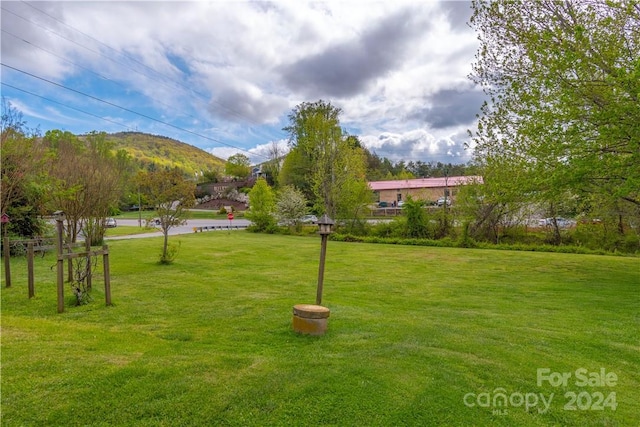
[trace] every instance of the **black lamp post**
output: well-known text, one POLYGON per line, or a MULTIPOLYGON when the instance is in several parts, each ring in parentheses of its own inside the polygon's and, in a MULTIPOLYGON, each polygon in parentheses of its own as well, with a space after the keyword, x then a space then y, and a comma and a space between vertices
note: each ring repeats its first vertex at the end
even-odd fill
POLYGON ((331 227, 335 224, 334 221, 325 214, 317 222, 319 229, 319 233, 321 236, 321 250, 319 266, 318 281, 317 294, 316 301, 316 305, 321 305, 323 288, 324 270, 325 261, 326 253, 326 248, 328 235, 332 232, 331 227))

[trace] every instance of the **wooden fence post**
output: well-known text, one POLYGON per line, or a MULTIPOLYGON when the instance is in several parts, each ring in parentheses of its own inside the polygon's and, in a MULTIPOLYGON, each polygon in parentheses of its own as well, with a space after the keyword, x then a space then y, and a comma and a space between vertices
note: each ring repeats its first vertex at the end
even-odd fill
POLYGON ((34 297, 35 293, 34 282, 35 282, 34 277, 34 249, 33 242, 29 242, 27 252, 28 276, 28 297, 30 298, 34 297))
POLYGON ((87 237, 85 241, 85 245, 87 254, 86 261, 86 281, 87 289, 89 292, 92 288, 92 270, 91 266, 92 262, 91 257, 91 243, 89 238, 87 237))
POLYGON ((7 233, 8 224, 4 223, 6 224, 2 224, 5 231, 3 239, 3 252, 5 275, 5 285, 7 288, 11 287, 10 261, 10 254, 9 239, 7 233))
POLYGON ((61 219, 57 219, 57 232, 58 236, 57 243, 57 291, 58 313, 64 312, 64 268, 63 227, 63 223, 61 219))
POLYGON ((103 245, 103 267, 104 271, 105 293, 105 301, 107 306, 112 305, 111 300, 110 280, 109 259, 109 251, 107 245, 103 245))

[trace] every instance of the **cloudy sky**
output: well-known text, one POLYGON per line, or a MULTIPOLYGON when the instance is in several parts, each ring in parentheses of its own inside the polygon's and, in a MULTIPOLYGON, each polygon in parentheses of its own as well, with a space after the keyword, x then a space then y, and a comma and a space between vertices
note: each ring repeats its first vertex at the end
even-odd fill
POLYGON ((29 128, 69 130, 74 133, 136 131, 168 136, 194 145, 223 158, 241 152, 257 163, 266 160, 267 150, 274 142, 286 146, 287 134, 282 131, 293 108, 302 102, 323 99, 342 109, 341 124, 350 134, 357 135, 370 150, 391 160, 464 163, 469 160, 467 129, 472 128, 484 96, 467 79, 477 46, 475 34, 466 24, 471 14, 470 2, 456 1, 353 0, 341 1, 115 1, 1 1, 1 28, 2 96, 21 112, 29 128))

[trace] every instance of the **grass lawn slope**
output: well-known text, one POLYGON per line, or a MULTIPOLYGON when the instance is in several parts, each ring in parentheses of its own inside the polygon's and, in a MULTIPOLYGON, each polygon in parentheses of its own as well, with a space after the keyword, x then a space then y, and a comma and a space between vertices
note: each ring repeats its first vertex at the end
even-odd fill
POLYGON ((321 337, 298 336, 291 329, 292 305, 315 302, 320 239, 236 232, 201 233, 169 238, 171 243, 180 240, 180 252, 174 265, 158 265, 162 238, 109 241, 113 306, 105 307, 101 276, 93 279, 92 303, 74 308, 69 285, 65 285, 67 307, 64 314, 56 314, 55 255, 36 259, 36 297, 28 300, 25 259, 12 259, 13 287, 2 289, 2 426, 210 426, 321 425, 352 426, 638 426, 640 421, 640 266, 638 258, 328 242, 323 304, 331 309, 328 333, 321 337))

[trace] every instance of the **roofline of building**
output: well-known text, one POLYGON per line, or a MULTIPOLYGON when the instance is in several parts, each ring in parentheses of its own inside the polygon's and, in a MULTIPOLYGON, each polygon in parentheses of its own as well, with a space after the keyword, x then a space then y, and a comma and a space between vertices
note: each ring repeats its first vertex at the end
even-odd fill
POLYGON ((374 191, 389 190, 413 189, 422 188, 443 188, 469 184, 474 183, 483 183, 483 179, 482 176, 453 176, 451 177, 423 178, 399 180, 377 181, 372 181, 368 183, 370 188, 374 191))

